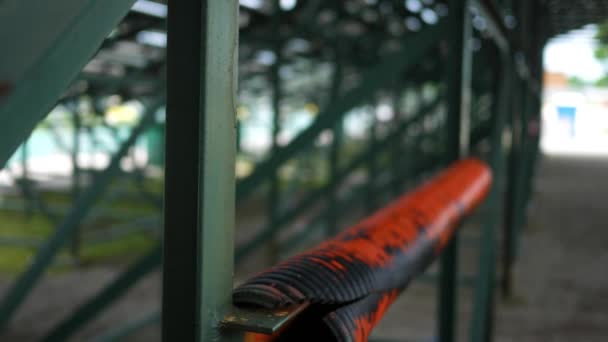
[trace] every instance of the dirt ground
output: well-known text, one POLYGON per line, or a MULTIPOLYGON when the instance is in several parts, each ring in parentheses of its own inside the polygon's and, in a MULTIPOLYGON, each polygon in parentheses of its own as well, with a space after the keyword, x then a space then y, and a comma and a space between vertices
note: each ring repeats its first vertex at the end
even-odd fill
MULTIPOLYGON (((608 220, 608 160, 576 157, 544 157, 539 169, 529 223, 525 229, 515 272, 514 293, 512 298, 498 300, 495 326, 496 342, 533 342, 608 341, 608 233, 606 229, 608 220)), ((94 268, 57 276, 47 276, 31 295, 7 329, 0 337, 0 341, 36 341, 66 314, 116 275, 121 269, 107 266, 94 268)), ((432 282, 420 280, 414 283, 391 309, 373 335, 378 339, 396 341, 433 341, 435 329, 435 290, 432 282)), ((99 334, 127 321, 141 317, 159 307, 160 279, 158 274, 153 274, 130 291, 126 297, 94 321, 75 337, 74 341, 89 341, 99 334)), ((459 335, 462 342, 468 337, 468 320, 472 298, 472 288, 462 285, 459 294, 459 335)), ((149 327, 131 337, 133 341, 159 341, 159 327, 149 327)), ((0 279, 0 289, 5 290, 10 279, 0 279)))

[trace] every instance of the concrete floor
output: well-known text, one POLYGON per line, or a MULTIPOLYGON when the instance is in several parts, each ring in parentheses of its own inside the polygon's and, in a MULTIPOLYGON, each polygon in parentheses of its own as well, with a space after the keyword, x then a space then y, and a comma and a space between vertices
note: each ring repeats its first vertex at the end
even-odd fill
MULTIPOLYGON (((585 341, 608 341, 608 195, 608 159, 545 157, 541 163, 535 188, 535 199, 530 211, 530 219, 523 236, 521 250, 515 271, 514 296, 506 300, 499 299, 495 329, 498 342, 552 341, 556 342, 585 341)), ((62 275, 47 277, 35 290, 15 319, 1 337, 0 341, 36 341, 52 325, 116 274, 119 269, 108 267, 100 267, 62 275)), ((431 341, 434 334, 435 314, 435 297, 434 284, 417 280, 391 309, 373 336, 399 341, 431 341)), ((139 317, 157 307, 160 288, 158 274, 154 274, 133 289, 126 297, 82 331, 75 340, 86 341, 117 324, 139 317)), ((472 298, 472 289, 463 286, 460 291, 459 326, 461 342, 468 339, 468 320, 472 298)), ((158 340, 158 327, 152 327, 134 336, 131 340, 144 341, 158 340)), ((0 289, 6 289, 8 279, 0 280, 0 289)))
POLYGON ((497 329, 498 341, 545 341, 550 342, 591 341, 604 342, 608 340, 608 159, 573 157, 546 157, 541 164, 536 185, 535 199, 516 269, 515 295, 512 300, 501 303, 498 313, 497 329))

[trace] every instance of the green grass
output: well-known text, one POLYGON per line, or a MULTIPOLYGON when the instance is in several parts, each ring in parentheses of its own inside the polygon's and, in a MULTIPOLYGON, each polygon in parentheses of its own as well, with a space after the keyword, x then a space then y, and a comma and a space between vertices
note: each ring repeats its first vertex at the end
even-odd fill
POLYGON ((84 245, 81 251, 81 262, 85 265, 111 262, 114 263, 124 263, 132 261, 145 252, 149 250, 158 243, 158 239, 141 232, 134 232, 116 239, 99 243, 89 243, 84 245))
MULTIPOLYGON (((30 264, 37 250, 35 242, 43 242, 49 237, 54 228, 50 221, 37 212, 27 218, 24 211, 0 209, 0 273, 14 275, 21 273, 30 264)), ((144 253, 157 243, 158 239, 152 235, 141 232, 134 232, 110 241, 83 244, 80 248, 77 260, 69 251, 69 241, 56 257, 52 266, 49 271, 53 273, 62 272, 71 270, 78 265, 83 266, 112 263, 128 263, 144 253)), ((159 214, 159 209, 150 204, 130 196, 119 195, 111 201, 107 201, 108 196, 104 196, 104 201, 100 201, 87 217, 85 229, 103 229, 113 224, 127 221, 131 218, 159 214)), ((59 215, 61 219, 73 201, 69 193, 55 192, 46 192, 41 195, 49 206, 62 209, 59 215)), ((133 194, 134 190, 125 184, 114 184, 107 194, 117 190, 129 194, 133 194)), ((162 188, 161 184, 146 184, 147 188, 155 192, 162 188)), ((16 203, 23 202, 19 197, 4 198, 0 200, 16 203)))
MULTIPOLYGON (((28 219, 22 212, 14 212, 3 210, 0 213, 0 239, 38 240, 48 235, 52 228, 46 220, 40 216, 35 216, 28 219)), ((14 245, 4 245, 0 246, 0 272, 7 273, 16 273, 23 269, 30 261, 33 256, 33 248, 28 246, 20 246, 16 244, 14 245)))

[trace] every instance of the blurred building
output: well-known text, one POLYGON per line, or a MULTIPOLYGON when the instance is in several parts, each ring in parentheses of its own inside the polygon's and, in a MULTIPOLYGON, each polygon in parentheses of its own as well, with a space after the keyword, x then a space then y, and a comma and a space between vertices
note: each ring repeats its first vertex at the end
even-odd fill
POLYGON ((608 154, 608 88, 600 88, 590 85, 580 85, 569 82, 568 76, 564 74, 546 71, 544 75, 543 112, 542 110, 543 129, 541 143, 542 149, 547 153, 588 154, 608 154))

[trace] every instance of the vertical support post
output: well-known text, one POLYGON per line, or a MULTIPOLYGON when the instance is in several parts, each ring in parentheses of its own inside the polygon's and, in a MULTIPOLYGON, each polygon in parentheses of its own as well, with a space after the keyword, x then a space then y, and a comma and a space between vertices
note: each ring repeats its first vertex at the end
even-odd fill
POLYGON ((22 177, 25 182, 29 177, 29 168, 28 164, 29 154, 29 136, 24 141, 21 148, 21 155, 22 173, 22 177))
MULTIPOLYGON (((392 168, 391 172, 392 194, 395 198, 402 194, 404 181, 403 171, 404 164, 408 163, 407 159, 411 156, 404 155, 403 140, 404 134, 401 133, 396 143, 392 145, 391 156, 391 163, 392 168)), ((393 119, 393 125, 397 128, 403 119, 403 114, 401 106, 404 88, 402 87, 403 83, 401 79, 398 79, 395 83, 392 95, 393 119)))
MULTIPOLYGON (((73 168, 72 171, 72 197, 74 201, 76 201, 81 191, 80 183, 81 181, 81 173, 78 160, 78 155, 80 152, 80 140, 81 122, 78 110, 78 106, 74 106, 72 112, 73 136, 71 160, 73 168)), ((79 224, 75 230, 71 243, 70 249, 73 257, 78 259, 80 246, 80 237, 81 227, 79 224)))
POLYGON ((503 296, 508 297, 512 295, 512 269, 515 261, 521 227, 523 221, 525 196, 523 192, 525 185, 524 177, 526 156, 526 146, 528 143, 526 138, 529 106, 528 101, 528 79, 518 76, 515 82, 512 112, 511 117, 512 143, 509 157, 508 182, 506 194, 507 198, 506 209, 507 213, 505 217, 505 231, 502 288, 503 296))
MULTIPOLYGON (((274 43, 274 51, 276 58, 274 63, 271 68, 272 98, 272 118, 271 155, 277 152, 278 146, 278 136, 281 130, 281 109, 282 85, 280 77, 280 69, 282 62, 282 43, 279 35, 274 43)), ((277 168, 270 176, 270 184, 268 200, 268 218, 270 226, 275 226, 278 220, 280 205, 280 180, 277 168)), ((269 242, 269 250, 270 262, 274 263, 278 260, 279 254, 278 237, 274 233, 269 242)), ((273 21, 275 32, 280 33, 281 17, 281 8, 278 0, 273 1, 274 14, 273 21)))
POLYGON ((22 168, 22 173, 21 177, 22 187, 21 187, 23 196, 25 199, 24 209, 25 217, 30 218, 34 215, 34 203, 35 199, 31 191, 32 189, 30 181, 28 161, 29 157, 29 140, 30 134, 24 141, 21 147, 21 156, 20 156, 22 168))
POLYGON ((375 191, 378 173, 377 151, 378 139, 377 135, 378 127, 378 122, 376 113, 377 107, 377 103, 375 99, 371 101, 372 111, 372 122, 369 128, 369 144, 370 156, 368 162, 367 171, 366 209, 368 214, 370 214, 376 209, 377 205, 376 191, 375 191))
POLYGON ((237 119, 236 124, 236 148, 237 154, 241 152, 242 146, 241 148, 242 140, 242 121, 237 119))
POLYGON ((507 120, 510 97, 512 73, 510 57, 508 51, 503 51, 495 67, 499 72, 499 79, 494 93, 495 99, 492 110, 493 119, 490 139, 491 147, 489 162, 493 175, 493 184, 487 200, 487 213, 483 219, 482 235, 480 240, 479 267, 475 288, 473 315, 471 322, 471 342, 490 342, 493 336, 494 301, 496 250, 498 246, 496 235, 497 229, 501 224, 503 198, 501 194, 503 183, 504 155, 502 140, 504 128, 507 120))
MULTIPOLYGON (((330 184, 327 220, 327 235, 335 235, 338 231, 338 186, 338 181, 340 165, 340 150, 342 145, 343 133, 343 118, 340 118, 336 124, 332 127, 332 141, 329 153, 329 161, 330 173, 329 180, 330 184)), ((336 59, 334 63, 334 67, 333 76, 328 105, 340 96, 340 91, 342 83, 343 70, 340 47, 338 49, 336 59)))
POLYGON ((516 75, 512 75, 513 80, 512 95, 512 101, 510 105, 510 123, 511 141, 508 158, 507 175, 505 194, 504 241, 503 239, 502 271, 501 288, 503 297, 507 297, 511 296, 512 290, 511 286, 512 284, 512 270, 514 235, 517 213, 517 168, 519 157, 520 136, 519 132, 521 128, 518 119, 521 113, 521 109, 518 105, 519 91, 522 82, 516 75))
MULTIPOLYGON (((471 91, 472 51, 471 45, 472 32, 469 0, 451 0, 449 4, 449 23, 450 27, 448 36, 449 54, 447 89, 448 114, 447 119, 447 161, 454 161, 467 155, 469 144, 469 131, 471 91)), ((439 296, 439 330, 439 341, 444 342, 451 342, 455 340, 457 300, 458 254, 458 235, 457 231, 445 249, 440 259, 439 296)))
POLYGON ((233 267, 234 209, 235 176, 234 172, 235 152, 235 113, 236 63, 238 44, 238 0, 170 0, 168 5, 167 102, 165 199, 162 337, 164 341, 211 341, 227 337, 219 328, 219 322, 231 303, 233 267))

